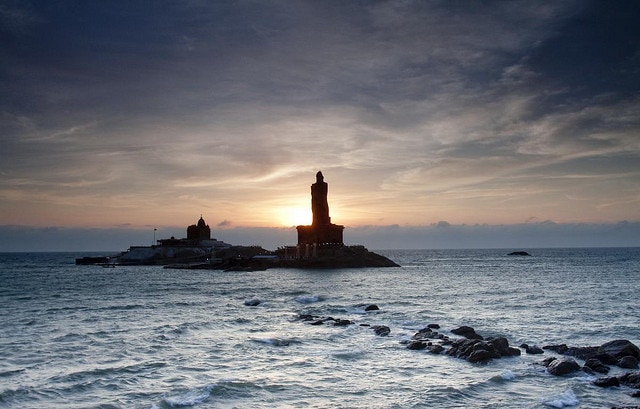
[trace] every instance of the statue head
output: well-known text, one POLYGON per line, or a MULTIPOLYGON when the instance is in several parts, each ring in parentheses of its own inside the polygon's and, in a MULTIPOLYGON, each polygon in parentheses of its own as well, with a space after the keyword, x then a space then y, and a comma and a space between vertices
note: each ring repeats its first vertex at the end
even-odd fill
POLYGON ((316 175, 316 181, 317 183, 321 183, 325 180, 324 179, 323 175, 321 171, 318 171, 316 175))

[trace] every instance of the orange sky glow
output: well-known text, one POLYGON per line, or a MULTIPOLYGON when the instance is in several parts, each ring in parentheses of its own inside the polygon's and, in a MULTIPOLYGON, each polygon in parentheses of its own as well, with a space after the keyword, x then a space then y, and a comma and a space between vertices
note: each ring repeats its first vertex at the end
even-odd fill
POLYGON ((499 2, 486 9, 458 2, 235 2, 172 2, 151 9, 140 1, 117 6, 105 1, 74 9, 64 3, 13 3, 0 10, 0 139, 0 227, 125 228, 184 228, 202 215, 215 232, 244 227, 286 227, 310 223, 310 186, 318 169, 326 176, 332 222, 354 228, 367 226, 510 225, 545 223, 611 224, 640 221, 640 90, 637 79, 639 18, 633 2, 499 2))

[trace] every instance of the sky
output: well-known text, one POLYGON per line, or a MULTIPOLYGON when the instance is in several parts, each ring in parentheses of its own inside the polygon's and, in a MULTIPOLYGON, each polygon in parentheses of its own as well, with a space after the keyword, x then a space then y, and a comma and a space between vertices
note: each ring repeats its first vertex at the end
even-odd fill
POLYGON ((640 246, 640 1, 432 1, 256 0, 58 1, 0 0, 0 251, 124 249, 132 244, 151 244, 153 237, 186 236, 186 228, 202 215, 218 239, 237 244, 263 244, 268 247, 296 243, 295 224, 311 224, 310 187, 320 169, 329 185, 329 204, 332 221, 346 226, 345 239, 377 248, 433 248, 537 246, 640 246))

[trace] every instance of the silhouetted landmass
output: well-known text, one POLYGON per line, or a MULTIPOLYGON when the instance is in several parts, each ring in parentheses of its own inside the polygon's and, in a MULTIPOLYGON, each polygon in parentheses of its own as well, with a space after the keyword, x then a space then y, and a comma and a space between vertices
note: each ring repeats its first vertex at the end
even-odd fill
POLYGON ((278 264, 279 267, 298 268, 352 268, 375 267, 398 267, 400 266, 388 258, 368 250, 363 246, 343 246, 332 247, 330 246, 318 249, 316 256, 307 258, 292 258, 294 259, 281 258, 278 264))
POLYGON ((532 255, 525 251, 515 251, 510 253, 507 255, 514 256, 530 256, 532 255))
POLYGON ((316 175, 316 181, 311 187, 312 224, 307 226, 297 226, 298 242, 297 246, 284 246, 273 252, 266 250, 259 246, 235 246, 211 237, 211 229, 201 216, 198 223, 187 227, 187 238, 180 239, 172 238, 158 240, 156 245, 148 246, 133 246, 118 256, 76 259, 76 264, 129 265, 163 265, 169 268, 192 269, 216 269, 230 271, 241 271, 262 270, 273 267, 288 268, 354 268, 377 267, 399 267, 396 263, 381 255, 371 252, 361 245, 345 246, 343 242, 343 234, 344 226, 331 223, 327 198, 328 186, 319 170, 316 175))

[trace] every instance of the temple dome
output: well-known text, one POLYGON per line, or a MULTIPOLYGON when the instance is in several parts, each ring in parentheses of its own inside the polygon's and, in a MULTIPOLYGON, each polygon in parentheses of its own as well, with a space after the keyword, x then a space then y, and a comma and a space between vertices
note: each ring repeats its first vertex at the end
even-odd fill
POLYGON ((206 223, 201 215, 200 219, 198 221, 196 226, 196 224, 188 226, 187 231, 187 239, 192 240, 211 240, 211 232, 210 228, 206 223))

